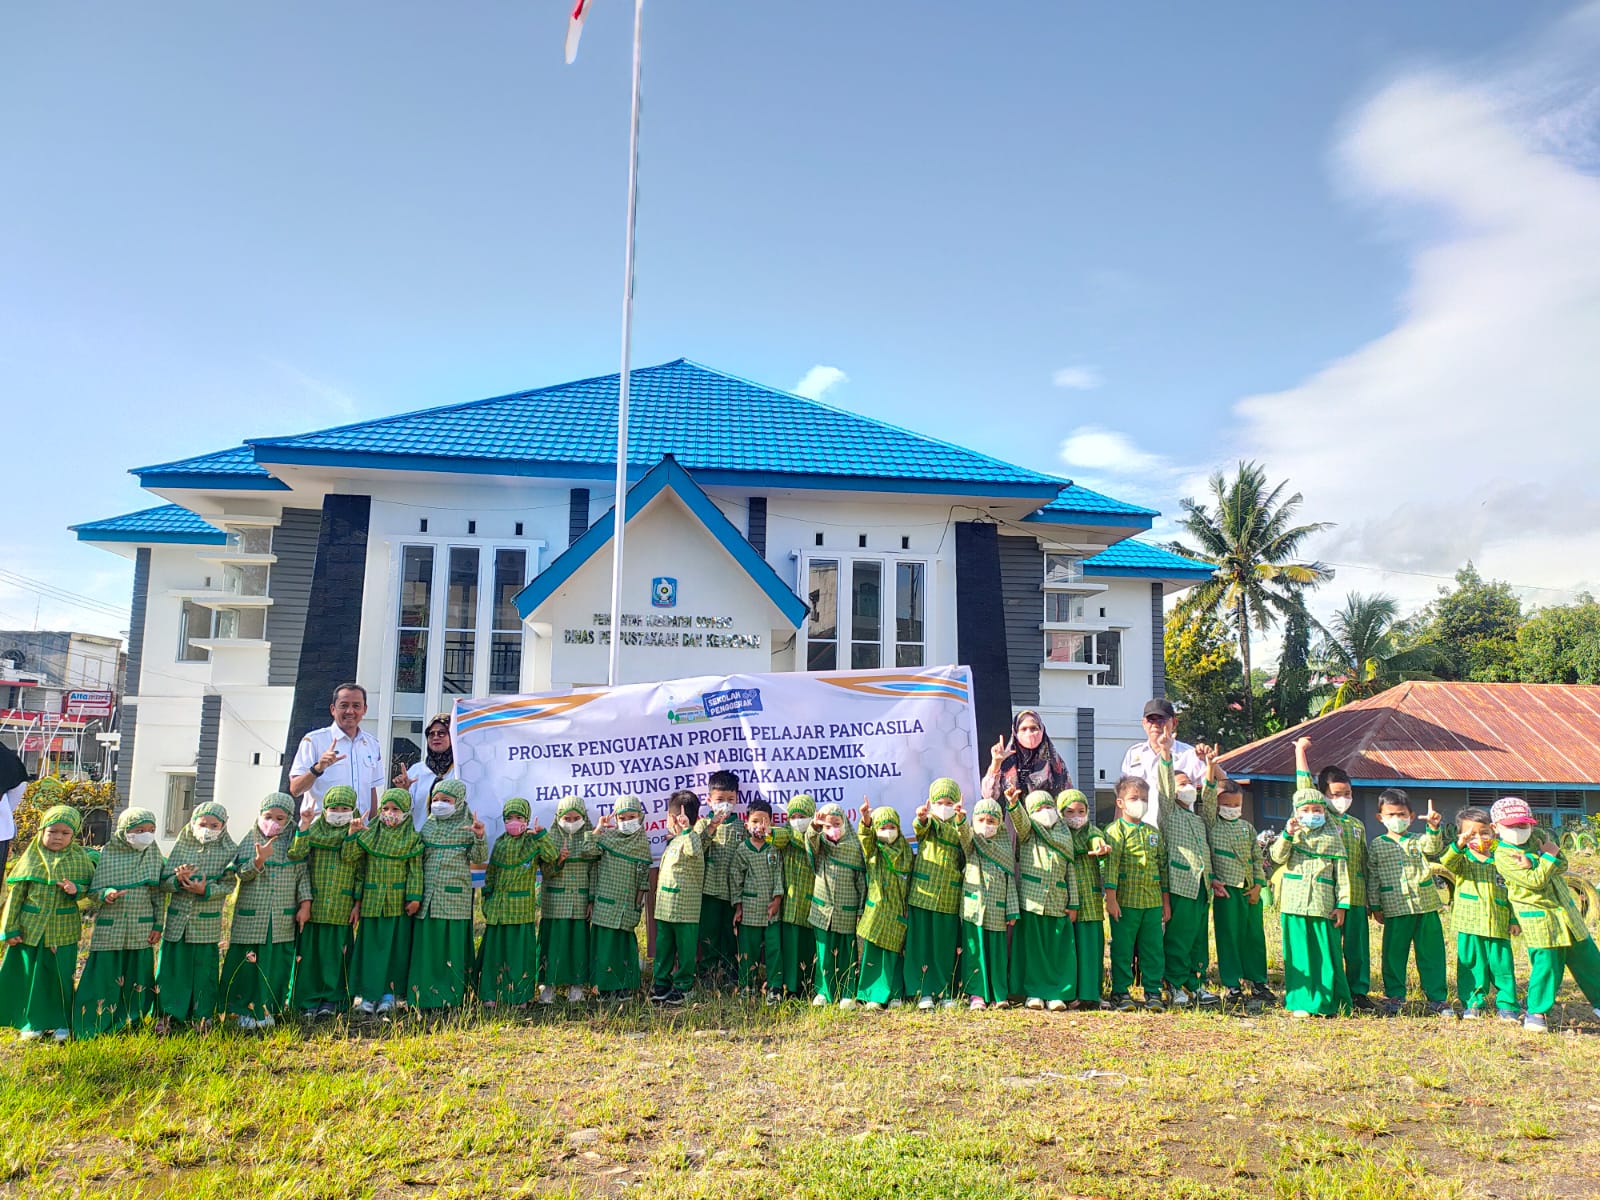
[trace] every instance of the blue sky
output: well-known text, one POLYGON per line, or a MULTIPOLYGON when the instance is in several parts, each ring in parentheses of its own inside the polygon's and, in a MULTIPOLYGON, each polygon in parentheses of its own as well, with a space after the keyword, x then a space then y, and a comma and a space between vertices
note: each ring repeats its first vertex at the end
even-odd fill
MULTIPOLYGON (((1307 492, 1309 515, 1341 526, 1319 549, 1351 567, 1336 585, 1424 598, 1467 552, 1546 602, 1597 576, 1591 346, 1600 343, 1600 267, 1573 267, 1594 241, 1595 89, 1576 64, 1599 45, 1597 7, 1530 0, 1376 0, 1316 5, 889 2, 647 4, 635 363, 687 356, 779 386, 832 381, 828 400, 1173 511, 1210 468, 1252 453, 1307 492), (1508 411, 1530 409, 1589 455, 1550 464, 1541 439, 1505 441, 1508 411), (1505 333, 1489 362, 1478 323, 1505 333)), ((6 6, 0 13, 0 129, 11 185, 0 190, 0 385, 11 449, 7 569, 123 605, 129 578, 122 560, 75 545, 64 525, 152 504, 125 469, 272 435, 601 373, 616 366, 631 4, 595 0, 577 65, 561 63, 566 6, 559 1, 6 6)), ((0 622, 115 630, 118 621, 0 582, 0 622)))

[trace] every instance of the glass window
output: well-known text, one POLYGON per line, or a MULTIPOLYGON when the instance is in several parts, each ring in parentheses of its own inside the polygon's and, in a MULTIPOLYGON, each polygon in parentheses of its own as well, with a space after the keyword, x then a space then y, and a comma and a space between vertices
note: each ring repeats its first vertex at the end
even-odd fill
POLYGON ((882 644, 883 630, 882 597, 883 565, 876 560, 857 560, 852 563, 851 584, 851 667, 857 669, 879 668, 882 664, 882 644))
POLYGON ((233 595, 248 596, 263 596, 268 595, 269 567, 265 565, 251 565, 225 564, 223 568, 223 590, 233 595))
POLYGON ((209 662, 209 650, 204 647, 192 645, 191 639, 210 638, 212 631, 212 614, 210 610, 190 601, 183 601, 181 610, 177 657, 179 662, 209 662))
POLYGON ((520 549, 502 549, 495 551, 494 610, 489 672, 489 690, 492 695, 514 693, 520 690, 523 641, 522 623, 513 599, 527 581, 527 552, 520 549))
POLYGON ((1107 687, 1120 687, 1122 683, 1121 662, 1121 633, 1113 631, 1099 633, 1093 636, 1093 662, 1107 667, 1106 671, 1089 674, 1089 683, 1094 686, 1107 687))
POLYGON ((227 548, 231 553, 250 554, 265 554, 271 552, 272 536, 272 526, 230 526, 227 533, 227 548))
POLYGON ((839 565, 836 560, 813 559, 809 562, 808 594, 809 610, 807 626, 808 653, 807 658, 807 670, 835 670, 838 665, 838 613, 839 565))
POLYGON ((434 547, 413 545, 402 548, 398 625, 395 691, 400 694, 418 694, 426 691, 427 673, 428 629, 431 622, 431 606, 434 560, 434 547))
POLYGON ((903 563, 896 565, 896 632, 895 667, 919 667, 925 664, 925 563, 903 563))
POLYGON ((1062 553, 1045 553, 1045 586, 1078 582, 1082 577, 1082 560, 1080 556, 1062 553))
POLYGON ((1072 622, 1081 621, 1085 616, 1085 598, 1071 593, 1046 591, 1044 597, 1046 622, 1072 622))
POLYGON ((1088 643, 1091 639, 1091 635, 1058 631, 1046 631, 1045 636, 1045 661, 1053 663, 1084 663, 1088 661, 1088 643))
POLYGON ((479 586, 479 550, 475 547, 452 547, 449 551, 448 583, 446 597, 446 622, 442 676, 444 693, 470 695, 473 690, 479 586))
POLYGON ((190 820, 193 811, 196 776, 191 773, 167 774, 166 805, 166 836, 177 836, 190 820))
POLYGON ((213 625, 213 637, 221 639, 264 639, 266 611, 257 607, 243 610, 226 609, 216 610, 213 625))

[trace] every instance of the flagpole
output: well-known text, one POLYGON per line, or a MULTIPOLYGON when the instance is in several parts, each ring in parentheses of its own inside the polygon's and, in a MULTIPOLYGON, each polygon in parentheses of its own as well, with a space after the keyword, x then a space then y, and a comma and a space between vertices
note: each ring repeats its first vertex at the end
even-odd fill
POLYGON ((625 502, 627 486, 631 345, 637 200, 643 0, 635 0, 628 189, 624 271, 625 277, 623 303, 619 384, 612 567, 608 685, 618 685, 621 641, 622 574, 624 557, 625 502))

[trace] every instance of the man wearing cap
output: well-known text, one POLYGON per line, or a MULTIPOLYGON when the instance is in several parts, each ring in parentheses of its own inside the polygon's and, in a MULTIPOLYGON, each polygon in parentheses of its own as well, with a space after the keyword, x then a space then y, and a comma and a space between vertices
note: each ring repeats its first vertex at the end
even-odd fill
POLYGON ((288 793, 300 800, 301 813, 320 813, 324 793, 334 785, 352 786, 358 797, 356 809, 366 821, 374 819, 378 796, 387 786, 383 750, 377 738, 360 727, 368 706, 365 687, 351 681, 336 687, 329 707, 333 723, 303 736, 290 771, 288 793))
MULTIPOLYGON (((1123 758, 1120 774, 1145 779, 1151 796, 1160 795, 1161 769, 1164 763, 1170 763, 1172 771, 1185 773, 1191 782, 1202 780, 1207 776, 1207 765, 1199 758, 1193 746, 1176 740, 1176 711, 1171 702, 1163 698, 1155 698, 1145 704, 1142 718, 1147 740, 1130 747, 1123 758)), ((1143 822, 1159 827, 1159 805, 1147 806, 1143 822)))

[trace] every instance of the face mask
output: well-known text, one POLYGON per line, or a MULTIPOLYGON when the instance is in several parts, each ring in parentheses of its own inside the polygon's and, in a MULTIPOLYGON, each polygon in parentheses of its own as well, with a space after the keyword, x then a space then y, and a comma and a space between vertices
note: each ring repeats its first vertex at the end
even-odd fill
POLYGON ((621 833, 626 834, 632 834, 638 832, 641 826, 639 819, 623 819, 618 821, 618 828, 621 833))
POLYGON ((354 815, 353 810, 346 809, 334 810, 329 809, 324 812, 324 819, 330 826, 343 827, 350 825, 354 815))
POLYGON ((1239 819, 1242 814, 1242 807, 1235 806, 1229 807, 1218 806, 1218 815, 1222 820, 1234 821, 1239 819))
POLYGON ((880 842, 885 843, 892 843, 897 840, 900 835, 900 831, 896 828, 892 827, 888 827, 877 831, 877 837, 880 842))
POLYGON ((528 822, 522 818, 510 818, 505 821, 505 831, 508 836, 515 837, 520 836, 525 833, 528 827, 528 822))
POLYGON ((571 817, 562 817, 559 823, 564 832, 575 833, 582 829, 585 820, 582 817, 571 816, 571 817))
POLYGON ((1313 830, 1322 828, 1326 820, 1326 814, 1322 812, 1297 814, 1297 818, 1302 826, 1313 830))
POLYGON ((283 830, 285 822, 263 816, 258 819, 258 827, 262 834, 268 838, 276 837, 283 830))
POLYGON ((1352 798, 1348 796, 1330 796, 1329 802, 1336 812, 1343 814, 1348 811, 1351 806, 1352 798))
POLYGON ((1487 857, 1493 853, 1496 847, 1498 839, 1492 835, 1479 835, 1469 839, 1468 846, 1481 856, 1487 857))
POLYGON ((1412 822, 1412 818, 1397 816, 1383 818, 1382 823, 1389 833, 1397 835, 1403 834, 1408 829, 1412 822))
POLYGON ((1032 820, 1037 824, 1046 829, 1053 827, 1057 822, 1059 818, 1058 812, 1049 808, 1044 808, 1032 815, 1032 820))
POLYGON ((937 804, 932 806, 931 810, 932 814, 936 819, 943 820, 950 820, 954 815, 955 809, 953 805, 949 804, 937 804))
POLYGON ((1088 823, 1088 815, 1084 814, 1066 813, 1063 818, 1069 828, 1076 830, 1084 828, 1088 823))
POLYGON ((837 843, 842 839, 844 830, 841 828, 830 827, 824 830, 824 835, 828 841, 837 843))
POLYGON ((1142 821, 1147 809, 1147 800, 1128 800, 1123 803, 1123 811, 1126 818, 1132 821, 1142 821))
POLYGON ((151 845, 155 840, 156 836, 154 832, 147 832, 143 833, 126 833, 124 838, 128 845, 136 849, 142 849, 151 845))
POLYGON ((722 815, 732 811, 733 805, 728 802, 718 802, 712 806, 714 814, 718 815, 722 815))
POLYGON ((430 812, 435 818, 446 819, 455 816, 456 806, 453 802, 436 800, 430 803, 430 812))
POLYGON ((1520 847, 1524 845, 1530 840, 1534 830, 1534 826, 1496 826, 1500 839, 1511 845, 1520 847))
POLYGON ((790 819, 789 823, 789 827, 794 834, 799 835, 804 835, 810 830, 812 823, 812 819, 808 817, 795 817, 790 819))
POLYGON ((751 826, 748 830, 749 837, 754 843, 759 844, 765 840, 768 834, 768 829, 751 826))
POLYGON ((999 827, 997 822, 991 819, 984 819, 976 822, 975 826, 979 834, 986 837, 994 836, 998 831, 999 827))
POLYGON ((223 832, 222 828, 214 828, 196 825, 191 825, 191 831, 197 840, 203 844, 209 844, 220 838, 223 832))
POLYGON ((380 812, 380 820, 385 826, 392 827, 397 826, 407 819, 407 814, 397 810, 388 810, 380 812))
POLYGON ((1192 810, 1197 797, 1197 790, 1191 786, 1178 787, 1176 793, 1176 799, 1184 808, 1192 810))

